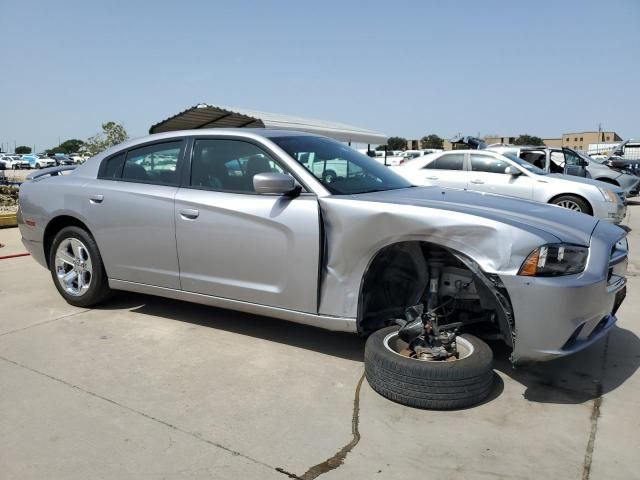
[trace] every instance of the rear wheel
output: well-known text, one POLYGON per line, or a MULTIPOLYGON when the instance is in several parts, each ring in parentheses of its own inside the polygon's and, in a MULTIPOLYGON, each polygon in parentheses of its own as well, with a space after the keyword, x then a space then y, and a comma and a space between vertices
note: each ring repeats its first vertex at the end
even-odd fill
POLYGON ((81 307, 89 307, 97 304, 106 299, 110 293, 107 277, 97 245, 89 233, 84 229, 74 226, 68 226, 59 231, 54 238, 49 255, 49 261, 50 269, 55 286, 68 303, 81 307))
POLYGON ((572 195, 564 195, 554 199, 550 203, 570 210, 591 215, 593 214, 589 205, 586 201, 579 197, 572 195))
POLYGON ((408 346, 398 336, 398 327, 393 326, 376 331, 368 338, 365 349, 365 371, 368 382, 375 391, 389 399, 408 406, 431 409, 448 409, 463 408, 479 403, 489 395, 493 385, 492 352, 488 345, 472 335, 460 335, 456 340, 460 357, 447 360, 422 360, 410 357, 408 346))
POLYGON ((329 184, 334 182, 337 177, 337 175, 334 171, 330 170, 325 171, 322 176, 324 182, 329 184))

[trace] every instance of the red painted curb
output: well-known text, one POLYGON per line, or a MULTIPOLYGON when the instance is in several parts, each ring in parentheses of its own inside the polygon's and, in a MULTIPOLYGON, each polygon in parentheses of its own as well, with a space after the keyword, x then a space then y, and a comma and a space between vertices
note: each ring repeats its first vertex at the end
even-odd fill
POLYGON ((4 256, 0 256, 0 260, 2 260, 20 257, 28 256, 31 254, 29 253, 20 253, 16 254, 8 255, 4 256))

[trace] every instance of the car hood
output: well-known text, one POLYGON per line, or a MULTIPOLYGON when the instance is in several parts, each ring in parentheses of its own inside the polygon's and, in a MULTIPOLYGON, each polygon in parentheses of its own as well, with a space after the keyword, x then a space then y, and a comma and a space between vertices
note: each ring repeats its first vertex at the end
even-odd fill
POLYGON ((538 234, 543 232, 548 236, 552 236, 563 242, 585 245, 589 245, 591 235, 598 222, 594 217, 546 204, 499 195, 434 187, 415 187, 353 195, 349 197, 355 200, 424 207, 437 209, 477 216, 503 223, 538 234))
POLYGON ((588 178, 554 173, 555 174, 549 174, 544 176, 544 178, 560 180, 564 181, 575 182, 587 185, 592 185, 597 187, 611 190, 616 193, 621 193, 622 189, 616 185, 588 178))

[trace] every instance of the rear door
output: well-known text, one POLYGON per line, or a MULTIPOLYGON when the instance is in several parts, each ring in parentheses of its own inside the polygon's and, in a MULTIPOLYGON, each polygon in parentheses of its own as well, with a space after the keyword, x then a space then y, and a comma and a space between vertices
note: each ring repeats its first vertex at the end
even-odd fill
POLYGON ((415 174, 423 185, 430 185, 461 189, 467 188, 468 172, 465 168, 465 152, 448 152, 439 156, 425 165, 415 174))
POLYGON ((177 193, 175 207, 176 236, 182 289, 191 292, 316 314, 320 247, 320 221, 317 197, 313 194, 304 192, 295 197, 277 195, 257 194, 253 188, 253 175, 266 172, 287 172, 275 156, 260 145, 244 138, 195 138, 192 149, 190 173, 177 193))
POLYGON ((88 183, 84 189, 87 193, 87 217, 92 223, 92 231, 98 244, 109 278, 176 289, 180 288, 175 236, 174 209, 174 200, 179 184, 179 168, 186 143, 182 138, 147 144, 106 158, 101 164, 98 178, 88 183))
POLYGON ((533 199, 533 194, 534 180, 525 173, 518 175, 505 174, 505 168, 512 166, 517 168, 514 163, 501 156, 494 156, 484 153, 477 153, 469 152, 470 166, 468 189, 470 190, 505 195, 528 199, 533 199))

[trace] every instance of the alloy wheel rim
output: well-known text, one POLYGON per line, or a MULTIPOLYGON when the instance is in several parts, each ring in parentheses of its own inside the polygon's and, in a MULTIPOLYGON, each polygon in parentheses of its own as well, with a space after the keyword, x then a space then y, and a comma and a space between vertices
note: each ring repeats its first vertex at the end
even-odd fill
POLYGON ((59 245, 56 251, 55 258, 55 271, 58 282, 65 292, 73 296, 81 296, 85 294, 90 287, 93 277, 93 271, 91 258, 88 250, 84 243, 76 238, 70 237, 63 240, 59 245))
POLYGON ((571 200, 563 200, 559 202, 558 201, 557 205, 563 208, 565 208, 573 211, 582 212, 582 210, 580 206, 575 202, 571 200))
POLYGON ((397 355, 416 361, 423 362, 436 362, 438 363, 458 361, 468 357, 474 352, 473 344, 463 337, 456 337, 456 341, 459 353, 459 358, 451 357, 446 360, 428 360, 413 358, 408 355, 408 345, 400 339, 397 332, 392 332, 383 339, 383 343, 386 349, 397 355))

